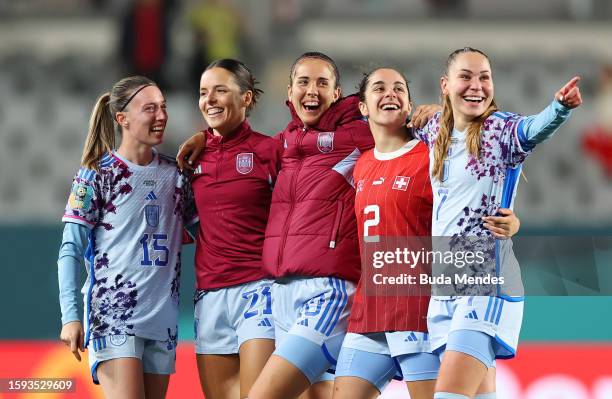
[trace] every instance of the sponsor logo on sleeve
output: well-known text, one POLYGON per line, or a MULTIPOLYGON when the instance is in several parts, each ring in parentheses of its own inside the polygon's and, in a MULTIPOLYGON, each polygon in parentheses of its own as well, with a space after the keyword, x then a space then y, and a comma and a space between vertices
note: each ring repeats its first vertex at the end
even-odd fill
POLYGON ((83 183, 75 183, 72 188, 69 200, 70 207, 73 209, 86 211, 90 209, 93 196, 93 188, 83 183))

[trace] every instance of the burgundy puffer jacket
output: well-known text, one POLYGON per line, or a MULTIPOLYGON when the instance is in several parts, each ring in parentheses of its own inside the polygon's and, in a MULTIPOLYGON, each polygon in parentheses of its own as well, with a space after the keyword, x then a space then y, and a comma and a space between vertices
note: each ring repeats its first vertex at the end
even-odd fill
POLYGON ((277 137, 284 143, 285 150, 282 157, 281 168, 273 193, 270 213, 265 235, 263 262, 265 272, 276 277, 295 275, 313 277, 325 277, 332 276, 357 282, 360 275, 360 265, 358 237, 354 207, 355 192, 352 177, 355 164, 361 154, 375 145, 367 123, 361 117, 358 107, 358 98, 354 95, 339 100, 326 111, 315 127, 305 126, 298 117, 292 105, 288 103, 293 119, 277 137))

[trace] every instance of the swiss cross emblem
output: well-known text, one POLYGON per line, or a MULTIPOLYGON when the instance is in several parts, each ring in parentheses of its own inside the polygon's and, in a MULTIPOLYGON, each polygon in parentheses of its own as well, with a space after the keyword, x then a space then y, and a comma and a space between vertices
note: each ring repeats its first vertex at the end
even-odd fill
POLYGON ((410 180, 410 177, 402 176, 396 176, 393 184, 392 189, 397 190, 406 191, 410 180))

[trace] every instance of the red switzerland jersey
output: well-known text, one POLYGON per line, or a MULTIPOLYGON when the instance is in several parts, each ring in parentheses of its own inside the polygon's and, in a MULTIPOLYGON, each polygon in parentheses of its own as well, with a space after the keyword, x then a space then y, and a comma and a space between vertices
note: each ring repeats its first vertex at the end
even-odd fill
POLYGON ((200 223, 197 241, 195 262, 197 289, 212 289, 232 286, 271 277, 262 270, 262 251, 265 230, 268 219, 273 186, 277 178, 283 146, 277 139, 252 131, 246 119, 231 136, 226 137, 214 136, 210 128, 206 133, 206 146, 196 165, 192 180, 192 186, 200 223))
MULTIPOLYGON (((354 171, 354 179, 356 186, 355 212, 358 225, 362 263, 362 274, 352 307, 349 324, 348 332, 361 333, 392 331, 427 331, 427 323, 426 319, 430 292, 429 287, 417 283, 400 285, 391 284, 377 285, 373 276, 378 273, 385 276, 396 276, 390 270, 395 270, 399 273, 411 273, 411 269, 403 265, 393 269, 388 267, 374 268, 372 259, 374 251, 393 251, 397 248, 403 249, 408 241, 424 239, 428 241, 431 234, 432 202, 432 193, 429 175, 429 164, 428 147, 414 138, 399 150, 389 153, 380 153, 374 149, 365 152, 358 161, 354 171)), ((424 270, 417 266, 416 271, 424 270)))

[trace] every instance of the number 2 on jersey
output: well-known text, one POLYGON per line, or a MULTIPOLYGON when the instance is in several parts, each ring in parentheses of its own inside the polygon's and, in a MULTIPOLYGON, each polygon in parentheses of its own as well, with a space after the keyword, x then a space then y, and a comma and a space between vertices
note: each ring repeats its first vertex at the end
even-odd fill
POLYGON ((369 228, 376 227, 380 222, 380 209, 378 205, 369 205, 364 208, 364 215, 367 216, 371 213, 373 213, 373 218, 365 220, 364 225, 364 242, 379 242, 380 240, 379 235, 370 235, 369 228))

